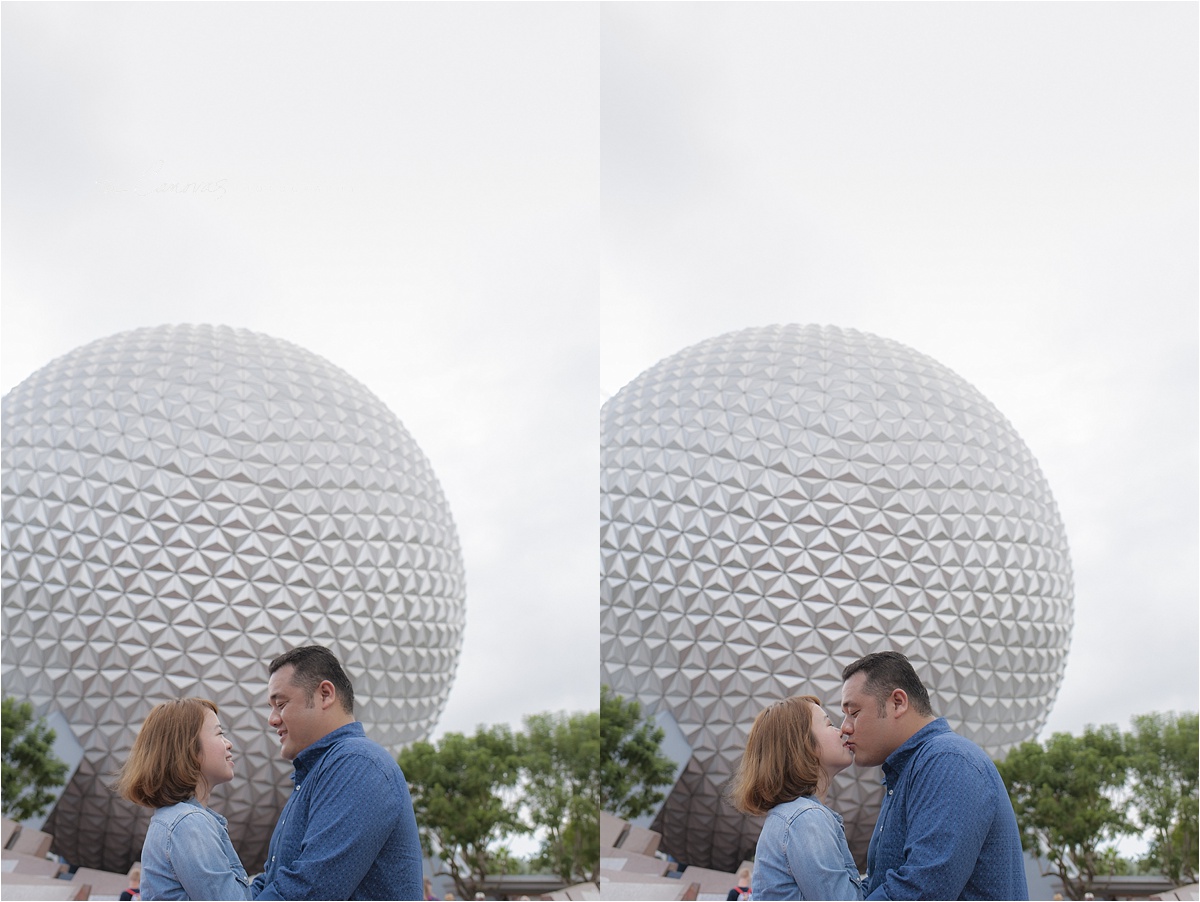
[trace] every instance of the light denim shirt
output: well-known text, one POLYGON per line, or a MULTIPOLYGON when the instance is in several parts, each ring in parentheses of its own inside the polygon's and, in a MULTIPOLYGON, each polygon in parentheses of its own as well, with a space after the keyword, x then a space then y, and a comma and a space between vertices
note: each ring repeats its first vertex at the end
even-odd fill
POLYGON ((250 900, 250 882, 229 838, 226 819, 193 800, 156 809, 150 823, 142 851, 141 897, 145 900, 250 900))
POLYGON ((863 900, 861 878, 849 849, 841 816, 812 797, 804 796, 775 806, 768 814, 757 844, 751 898, 757 900, 863 900))

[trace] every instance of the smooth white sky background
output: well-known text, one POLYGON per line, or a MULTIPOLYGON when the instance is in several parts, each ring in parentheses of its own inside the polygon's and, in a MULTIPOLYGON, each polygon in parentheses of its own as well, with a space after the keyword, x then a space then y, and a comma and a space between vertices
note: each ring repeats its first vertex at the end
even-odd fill
POLYGON ((856 328, 900 341, 938 360, 974 385, 1012 422, 1043 467, 1066 526, 1075 576, 1075 629, 1064 684, 1042 735, 1107 722, 1129 729, 1132 714, 1198 708, 1197 614, 1198 61, 1196 4, 1119 3, 614 5, 603 10, 600 133, 605 258, 601 284, 601 370, 604 393, 610 395, 652 363, 698 341, 743 327, 780 322, 817 323, 856 328))
POLYGON ((597 340, 598 190, 596 13, 583 7, 482 5, 91 4, 4 4, 2 11, 3 168, 2 387, 5 392, 51 359, 91 340, 140 326, 174 322, 227 323, 292 341, 348 371, 389 405, 429 458, 457 523, 466 568, 467 628, 457 678, 436 733, 504 722, 519 726, 526 713, 598 709, 598 344, 597 340), (195 182, 225 191, 155 193, 163 183, 195 182))
POLYGON ((468 627, 457 680, 437 733, 598 705, 598 425, 600 404, 655 361, 714 334, 781 321, 858 328, 906 343, 960 373, 1006 414, 1041 463, 1065 521, 1075 567, 1076 627, 1065 681, 1045 732, 1116 722, 1153 710, 1197 710, 1198 112, 1196 3, 812 4, 5 4, 1 7, 3 247, 0 306, 0 391, 83 343, 130 328, 173 322, 227 323, 292 341, 345 369, 388 403, 434 464, 459 529, 467 571, 468 627), (158 193, 169 184, 207 183, 210 192, 158 193))

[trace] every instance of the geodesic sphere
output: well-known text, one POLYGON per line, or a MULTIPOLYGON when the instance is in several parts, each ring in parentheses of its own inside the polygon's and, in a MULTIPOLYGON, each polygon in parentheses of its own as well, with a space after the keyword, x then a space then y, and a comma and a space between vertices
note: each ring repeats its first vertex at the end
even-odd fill
POLYGON ((3 684, 5 694, 31 700, 39 712, 62 711, 86 753, 44 829, 55 836, 55 850, 77 865, 124 871, 139 855, 150 813, 118 798, 108 788, 150 707, 166 698, 195 695, 214 699, 236 755, 236 778, 214 792, 213 806, 228 818, 231 837, 249 872, 261 871, 276 818, 292 786, 275 735, 266 724, 267 663, 280 652, 304 644, 325 644, 339 656, 355 688, 355 712, 369 736, 393 751, 428 734, 445 705, 459 658, 465 615, 464 571, 456 531, 444 496, 425 455, 386 406, 346 373, 307 351, 265 335, 223 327, 163 326, 118 334, 80 347, 36 372, 3 398, 3 684))
MULTIPOLYGON (((823 699, 838 723, 842 668, 867 652, 895 649, 907 655, 929 690, 935 712, 995 757, 1036 734, 1049 712, 1062 680, 1072 625, 1072 582, 1066 537, 1049 488, 1028 448, 996 408, 951 370, 901 344, 857 331, 815 326, 774 326, 726 334, 685 349, 641 374, 607 403, 602 412, 601 660, 603 682, 652 713, 668 711, 694 752, 655 822, 665 849, 686 863, 732 870, 753 854, 762 819, 741 817, 720 796, 739 761, 752 720, 769 702, 798 693, 823 699)), ((862 865, 880 804, 879 768, 849 769, 835 781, 830 804, 844 816, 851 848, 862 865)))

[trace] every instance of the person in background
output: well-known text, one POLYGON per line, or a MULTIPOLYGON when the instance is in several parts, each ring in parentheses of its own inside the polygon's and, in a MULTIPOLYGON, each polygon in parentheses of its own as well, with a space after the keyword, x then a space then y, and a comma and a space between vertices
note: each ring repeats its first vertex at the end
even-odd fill
POLYGON ((727 894, 727 902, 738 902, 736 900, 749 899, 751 891, 751 869, 743 866, 738 872, 738 880, 736 886, 731 888, 727 894))
POLYGON ((906 656, 896 652, 877 652, 851 663, 843 670, 842 708, 845 718, 841 727, 859 767, 882 766, 886 790, 868 851, 866 892, 869 899, 989 899, 1026 900, 1028 896, 1023 853, 1015 815, 1005 786, 991 758, 973 742, 954 733, 944 718, 934 716, 927 691, 906 656))
POLYGON ((827 795, 834 778, 854 761, 851 753, 817 698, 801 694, 774 703, 759 713, 749 731, 745 751, 730 783, 728 797, 735 808, 748 815, 767 815, 756 849, 752 881, 754 899, 862 900, 860 874, 850 853, 841 816, 826 805, 827 795))
POLYGON ((422 857, 412 803, 406 780, 393 755, 365 736, 363 725, 355 718, 353 687, 334 653, 321 646, 303 646, 280 655, 270 662, 268 686, 269 724, 279 736, 281 756, 294 764, 294 789, 283 808, 270 841, 264 872, 253 879, 252 890, 255 899, 390 900, 419 900, 422 896, 422 857))
POLYGON ((140 864, 136 863, 131 867, 128 875, 129 883, 129 887, 122 892, 119 897, 119 902, 136 902, 136 900, 141 900, 140 887, 140 875, 141 871, 140 864))
POLYGON ((154 810, 142 850, 140 884, 141 898, 148 900, 250 900, 249 879, 231 843, 225 819, 207 806, 213 788, 234 779, 232 745, 219 722, 217 705, 208 699, 184 698, 158 704, 147 715, 113 789, 129 801, 154 810))

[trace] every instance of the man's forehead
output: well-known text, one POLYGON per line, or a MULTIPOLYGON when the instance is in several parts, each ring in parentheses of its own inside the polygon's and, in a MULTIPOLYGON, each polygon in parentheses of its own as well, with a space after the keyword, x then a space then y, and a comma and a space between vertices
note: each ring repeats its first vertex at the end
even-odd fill
POLYGON ((856 673, 843 683, 841 697, 843 706, 847 700, 853 698, 862 685, 863 680, 858 678, 863 674, 856 673))
POLYGON ((285 694, 293 685, 290 672, 286 672, 288 668, 281 668, 270 675, 268 682, 268 691, 271 697, 285 694))

